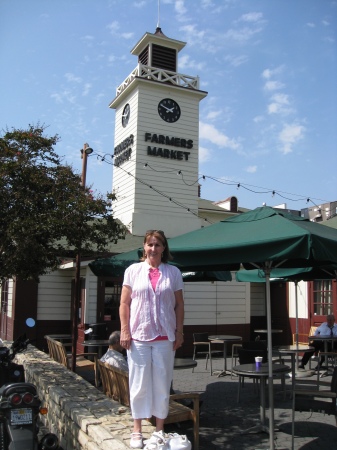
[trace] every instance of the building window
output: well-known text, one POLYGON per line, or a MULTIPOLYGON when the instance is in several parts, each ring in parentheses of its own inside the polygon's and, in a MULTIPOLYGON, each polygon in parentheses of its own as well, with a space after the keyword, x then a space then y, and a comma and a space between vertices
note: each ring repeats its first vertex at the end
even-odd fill
POLYGON ((313 299, 314 315, 320 315, 325 316, 329 314, 333 314, 333 297, 332 284, 332 280, 316 280, 313 284, 313 299))
POLYGON ((115 282, 111 282, 107 281, 105 284, 104 307, 104 321, 116 321, 119 317, 119 313, 120 299, 122 287, 121 283, 115 282))

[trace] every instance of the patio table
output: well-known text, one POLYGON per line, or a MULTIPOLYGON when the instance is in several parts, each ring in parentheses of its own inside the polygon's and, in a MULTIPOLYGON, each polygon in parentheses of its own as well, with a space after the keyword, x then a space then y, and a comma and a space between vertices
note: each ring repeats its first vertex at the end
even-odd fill
MULTIPOLYGON (((222 376, 226 376, 228 371, 228 374, 232 374, 230 373, 232 372, 227 370, 227 342, 237 341, 241 341, 242 337, 240 336, 226 335, 211 335, 207 338, 211 341, 218 341, 223 342, 224 347, 223 348, 224 368, 224 370, 219 372, 217 376, 219 377, 222 376)), ((219 371, 215 371, 213 372, 217 372, 219 371)))
POLYGON ((337 341, 337 336, 329 336, 313 335, 315 336, 310 336, 308 337, 309 341, 322 341, 324 344, 325 362, 325 366, 322 367, 326 369, 321 375, 322 378, 325 375, 329 375, 328 360, 328 354, 327 356, 328 350, 328 343, 331 342, 333 346, 334 341, 337 341))
MULTIPOLYGON (((239 383, 241 383, 240 376, 247 376, 260 379, 261 383, 260 388, 260 423, 257 425, 243 431, 244 434, 252 432, 264 432, 269 434, 269 428, 266 424, 266 414, 265 397, 266 381, 268 377, 269 373, 268 367, 268 363, 264 363, 258 368, 255 363, 250 364, 244 364, 233 367, 233 372, 239 375, 239 383)), ((289 372, 290 368, 289 366, 281 364, 273 364, 272 367, 273 374, 279 374, 289 372)))

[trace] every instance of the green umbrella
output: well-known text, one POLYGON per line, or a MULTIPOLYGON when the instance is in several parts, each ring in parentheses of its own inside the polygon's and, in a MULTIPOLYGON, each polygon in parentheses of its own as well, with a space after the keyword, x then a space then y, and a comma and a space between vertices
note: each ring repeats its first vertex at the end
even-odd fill
MULTIPOLYGON (((89 267, 96 276, 103 276, 107 277, 112 276, 119 277, 123 277, 125 269, 134 263, 139 262, 140 259, 143 253, 143 248, 138 249, 123 253, 107 258, 98 259, 89 264, 89 267)), ((187 267, 182 273, 183 280, 187 282, 208 281, 232 281, 231 273, 228 271, 186 271, 190 268, 187 267)), ((174 266, 174 262, 169 262, 172 263, 174 266)))
MULTIPOLYGON (((331 268, 321 268, 313 269, 312 267, 300 268, 293 268, 289 269, 285 268, 276 268, 271 270, 270 275, 270 281, 283 279, 281 280, 286 281, 309 281, 317 279, 329 279, 336 278, 336 274, 337 266, 331 266, 331 268)), ((236 273, 236 280, 240 282, 253 282, 257 283, 266 281, 265 272, 261 269, 257 269, 253 270, 241 270, 236 273)))

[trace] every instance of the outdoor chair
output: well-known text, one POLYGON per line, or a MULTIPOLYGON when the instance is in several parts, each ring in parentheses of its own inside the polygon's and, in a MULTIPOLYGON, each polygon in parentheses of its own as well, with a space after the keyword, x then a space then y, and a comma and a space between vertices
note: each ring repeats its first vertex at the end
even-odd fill
POLYGON ((294 390, 294 406, 292 430, 292 443, 294 439, 294 435, 295 411, 304 412, 317 412, 329 415, 334 415, 335 417, 336 427, 337 425, 337 412, 336 408, 337 390, 337 367, 335 367, 333 373, 331 380, 330 388, 325 390, 319 389, 319 387, 313 388, 307 390, 297 389, 294 390))
MULTIPOLYGON (((310 345, 309 338, 309 336, 313 336, 317 327, 318 326, 311 326, 308 334, 300 333, 298 335, 298 344, 309 345, 310 345)), ((314 355, 309 359, 309 369, 311 369, 311 362, 315 360, 315 361, 319 361, 319 357, 314 355)), ((292 338, 293 336, 293 345, 297 344, 296 343, 296 333, 293 333, 292 338)))
MULTIPOLYGON (((257 349, 250 349, 244 348, 245 343, 244 342, 242 348, 238 348, 238 357, 240 365, 245 364, 255 364, 255 357, 262 356, 263 358, 262 362, 264 363, 267 362, 267 351, 266 346, 263 350, 257 349)), ((244 380, 247 376, 247 378, 252 378, 253 380, 254 392, 257 381, 256 377, 252 377, 248 375, 238 375, 238 390, 237 401, 239 404, 240 400, 241 388, 245 387, 244 386, 244 380)))
POLYGON ((239 356, 238 351, 238 349, 242 347, 242 344, 237 343, 233 343, 235 344, 232 344, 232 350, 231 367, 231 380, 233 377, 233 370, 232 370, 235 365, 236 365, 236 361, 239 356))
MULTIPOLYGON (((213 342, 208 339, 209 333, 203 332, 205 333, 193 333, 193 347, 194 345, 193 354, 193 360, 195 360, 198 355, 206 356, 206 369, 207 371, 208 359, 210 362, 210 374, 212 375, 213 371, 212 370, 212 355, 218 354, 223 355, 223 350, 212 349, 212 345, 219 342, 213 342)), ((194 367, 191 371, 194 372, 194 367)), ((220 343, 223 345, 223 342, 220 343)))

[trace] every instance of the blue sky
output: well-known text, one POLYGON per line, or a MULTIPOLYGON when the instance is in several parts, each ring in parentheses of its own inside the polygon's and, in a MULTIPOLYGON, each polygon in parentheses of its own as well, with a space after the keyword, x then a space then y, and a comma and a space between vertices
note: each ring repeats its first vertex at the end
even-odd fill
MULTIPOLYGON (((180 73, 200 77, 201 88, 209 94, 200 104, 200 175, 207 178, 201 181, 201 197, 217 202, 233 195, 237 196, 241 207, 254 208, 265 203, 270 206, 286 203, 289 208, 297 209, 337 200, 337 81, 337 47, 336 42, 337 0, 160 0, 159 18, 162 31, 169 37, 187 42, 179 57, 178 69, 180 73)), ((137 65, 137 58, 129 52, 146 31, 154 34, 158 20, 158 0, 0 0, 0 79, 1 93, 0 128, 27 128, 29 124, 45 123, 49 135, 58 134, 61 139, 55 148, 76 171, 81 172, 80 149, 86 141, 100 155, 113 154, 115 111, 108 108, 118 86, 137 65)), ((87 182, 96 191, 104 193, 112 189, 112 166, 93 155, 88 159, 87 182)))

